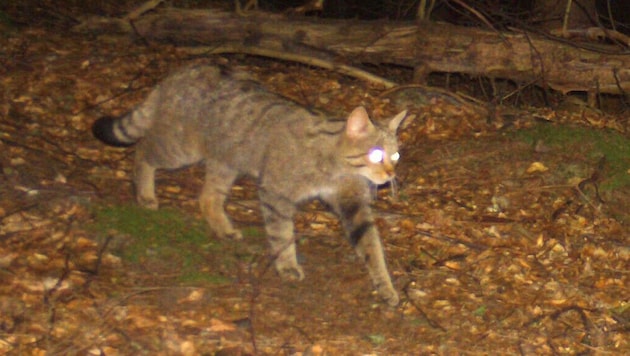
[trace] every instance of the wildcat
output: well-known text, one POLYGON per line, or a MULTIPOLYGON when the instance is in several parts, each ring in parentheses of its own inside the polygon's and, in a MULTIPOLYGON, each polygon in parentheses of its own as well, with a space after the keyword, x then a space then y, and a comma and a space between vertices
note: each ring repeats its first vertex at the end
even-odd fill
POLYGON ((364 261, 377 292, 390 306, 398 305, 399 299, 388 273, 378 232, 370 209, 371 185, 387 183, 395 178, 394 167, 399 158, 396 130, 406 115, 406 111, 401 112, 383 126, 374 124, 363 107, 355 108, 346 119, 332 119, 310 111, 294 102, 263 89, 261 85, 247 78, 247 73, 211 66, 191 66, 173 74, 155 87, 144 101, 127 115, 118 118, 102 117, 92 127, 93 134, 105 143, 116 146, 136 145, 134 175, 137 200, 140 205, 157 210, 158 204, 155 193, 155 171, 159 168, 173 169, 203 161, 205 165, 205 181, 199 198, 201 210, 213 233, 220 237, 241 238, 241 233, 234 228, 223 207, 233 182, 239 175, 249 175, 257 180, 262 213, 275 267, 282 279, 301 280, 305 274, 297 263, 293 217, 299 203, 318 197, 338 214, 349 240, 359 257, 364 261))

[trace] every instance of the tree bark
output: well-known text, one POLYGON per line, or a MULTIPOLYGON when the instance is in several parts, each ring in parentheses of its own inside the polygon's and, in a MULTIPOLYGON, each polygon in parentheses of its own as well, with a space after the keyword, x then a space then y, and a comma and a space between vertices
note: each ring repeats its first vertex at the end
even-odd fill
POLYGON ((387 63, 417 68, 417 73, 424 75, 434 72, 461 73, 476 76, 511 79, 518 82, 549 87, 564 93, 575 91, 598 93, 624 94, 630 90, 630 56, 619 55, 602 46, 589 50, 573 46, 567 41, 554 40, 525 32, 501 33, 475 28, 464 28, 444 23, 426 22, 421 23, 376 21, 330 20, 307 18, 289 18, 283 15, 256 13, 245 17, 226 12, 211 10, 189 10, 167 9, 139 17, 133 22, 114 19, 92 19, 78 26, 78 31, 116 31, 129 34, 136 34, 148 40, 174 42, 180 45, 205 46, 211 53, 226 52, 230 48, 236 52, 247 48, 264 49, 327 60, 340 64, 359 63, 387 63))

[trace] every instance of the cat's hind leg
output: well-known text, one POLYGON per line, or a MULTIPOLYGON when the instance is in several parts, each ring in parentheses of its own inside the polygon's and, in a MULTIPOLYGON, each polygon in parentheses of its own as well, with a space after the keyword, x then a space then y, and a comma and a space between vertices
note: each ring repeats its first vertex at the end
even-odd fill
POLYGON ((158 202, 155 191, 155 175, 156 167, 147 162, 144 158, 143 152, 141 148, 137 148, 134 167, 134 180, 136 199, 139 205, 148 209, 154 210, 158 210, 158 202))
POLYGON ((200 207, 203 215, 213 232, 220 238, 241 239, 242 235, 240 231, 234 228, 229 218, 226 214, 224 206, 226 199, 229 194, 232 185, 237 176, 237 172, 224 164, 207 159, 204 184, 199 199, 200 207))
POLYGON ((302 269, 297 262, 293 217, 295 212, 295 208, 294 204, 285 198, 275 194, 266 192, 262 187, 259 192, 261 203, 261 210, 264 218, 267 235, 270 245, 271 255, 275 268, 282 279, 298 281, 304 279, 304 274, 302 269))

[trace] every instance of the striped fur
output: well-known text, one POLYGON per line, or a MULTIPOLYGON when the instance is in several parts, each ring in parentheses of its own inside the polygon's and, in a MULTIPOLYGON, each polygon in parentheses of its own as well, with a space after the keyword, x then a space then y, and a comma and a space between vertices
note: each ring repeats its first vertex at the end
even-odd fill
POLYGON ((95 136, 110 145, 125 146, 136 143, 135 173, 134 178, 137 200, 143 206, 154 209, 158 207, 155 191, 155 169, 173 169, 203 161, 206 167, 205 181, 199 199, 201 209, 213 232, 220 237, 241 238, 240 232, 233 227, 223 207, 233 181, 242 174, 257 178, 262 211, 276 269, 283 278, 301 280, 303 272, 296 259, 293 218, 298 203, 317 197, 328 203, 340 217, 350 242, 364 261, 377 291, 388 304, 397 305, 399 298, 393 287, 386 267, 380 240, 370 209, 370 185, 387 183, 393 179, 398 148, 395 131, 407 113, 401 112, 384 127, 373 124, 362 107, 356 108, 346 119, 330 118, 314 113, 287 99, 267 91, 240 72, 229 73, 217 67, 196 66, 186 68, 172 75, 156 87, 143 102, 127 115, 117 118, 105 117, 96 121, 92 129, 95 136))

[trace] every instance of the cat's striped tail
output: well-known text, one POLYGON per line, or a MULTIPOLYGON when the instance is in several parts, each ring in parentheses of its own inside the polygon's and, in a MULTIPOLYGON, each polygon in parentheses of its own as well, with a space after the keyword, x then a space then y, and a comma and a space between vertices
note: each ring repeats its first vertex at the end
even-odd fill
POLYGON ((144 130, 138 130, 130 119, 132 114, 120 117, 116 117, 104 116, 95 121, 92 127, 92 134, 98 139, 108 145, 119 147, 127 147, 133 145, 142 135, 144 130))

